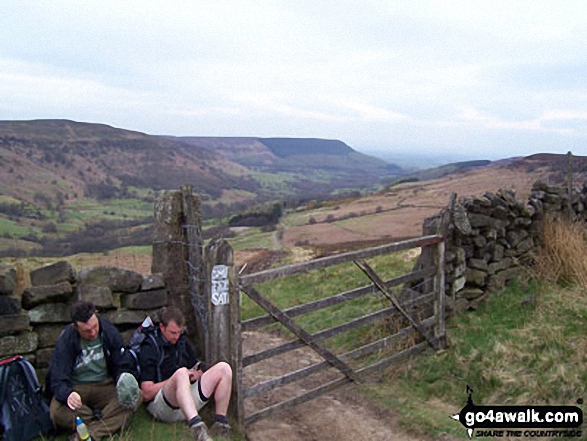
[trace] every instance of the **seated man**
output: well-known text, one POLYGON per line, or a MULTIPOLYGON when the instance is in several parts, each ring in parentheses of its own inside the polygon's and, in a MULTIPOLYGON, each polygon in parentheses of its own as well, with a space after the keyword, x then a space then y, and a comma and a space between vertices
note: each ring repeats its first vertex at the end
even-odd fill
MULTIPOLYGON (((50 406, 50 416, 56 428, 74 431, 76 415, 80 417, 86 424, 93 440, 97 441, 118 431, 125 426, 127 420, 138 407, 140 403, 140 392, 137 381, 132 375, 132 362, 123 349, 123 343, 120 333, 112 324, 105 320, 97 317, 94 305, 88 302, 76 302, 71 307, 71 324, 66 327, 57 341, 51 360, 47 377, 47 386, 53 396, 50 406)), ((75 432, 71 438, 77 439, 75 432)))
POLYGON ((219 362, 204 372, 195 356, 194 351, 183 334, 184 318, 180 310, 174 307, 163 307, 159 313, 160 322, 154 339, 145 339, 141 345, 139 357, 141 375, 140 379, 141 387, 148 411, 154 418, 166 422, 187 421, 195 441, 210 441, 205 424, 197 413, 208 401, 213 394, 215 402, 215 421, 210 430, 212 436, 226 436, 231 429, 226 418, 232 387, 232 369, 226 362, 219 362))

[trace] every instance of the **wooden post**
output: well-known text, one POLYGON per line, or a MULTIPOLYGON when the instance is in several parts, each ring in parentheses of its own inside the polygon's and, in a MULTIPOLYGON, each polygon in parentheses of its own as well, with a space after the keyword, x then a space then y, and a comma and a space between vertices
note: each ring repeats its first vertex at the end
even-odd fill
POLYGON ((206 248, 204 256, 205 264, 205 294, 207 298, 209 340, 206 350, 206 359, 208 363, 214 364, 220 361, 224 361, 230 364, 233 370, 233 383, 231 399, 231 404, 229 408, 229 418, 238 425, 244 428, 241 399, 239 387, 241 376, 239 365, 241 358, 240 303, 238 289, 238 280, 234 262, 234 255, 232 247, 223 239, 211 241, 206 248))
POLYGON ((240 277, 237 284, 237 297, 235 300, 237 304, 237 310, 233 318, 235 328, 233 338, 236 342, 232 347, 232 352, 231 365, 233 369, 233 390, 231 398, 232 402, 232 408, 231 413, 234 417, 239 431, 245 433, 245 415, 244 400, 245 398, 243 357, 242 346, 242 338, 241 317, 240 313, 242 309, 242 295, 240 287, 240 277))
POLYGON ((569 220, 573 219, 572 206, 573 184, 573 157, 572 152, 568 151, 568 166, 567 189, 567 194, 568 198, 567 205, 567 215, 569 220))
POLYGON ((434 281, 434 290, 436 294, 434 309, 436 319, 435 332, 435 337, 438 342, 438 349, 442 349, 446 348, 446 333, 445 310, 445 272, 444 268, 445 254, 445 242, 439 242, 436 247, 436 256, 435 256, 437 272, 434 281))

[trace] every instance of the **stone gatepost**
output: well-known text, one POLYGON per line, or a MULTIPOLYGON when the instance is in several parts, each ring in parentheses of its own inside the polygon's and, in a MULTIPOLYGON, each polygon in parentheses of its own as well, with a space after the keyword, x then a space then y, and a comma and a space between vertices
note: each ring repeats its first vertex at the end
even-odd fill
POLYGON ((186 319, 186 335, 203 354, 206 354, 207 330, 204 324, 208 322, 203 283, 203 262, 202 257, 203 240, 201 228, 200 207, 200 201, 198 196, 192 193, 192 186, 187 185, 178 190, 160 192, 155 202, 154 213, 154 223, 155 229, 153 247, 152 273, 162 273, 169 295, 169 304, 181 309, 186 319))

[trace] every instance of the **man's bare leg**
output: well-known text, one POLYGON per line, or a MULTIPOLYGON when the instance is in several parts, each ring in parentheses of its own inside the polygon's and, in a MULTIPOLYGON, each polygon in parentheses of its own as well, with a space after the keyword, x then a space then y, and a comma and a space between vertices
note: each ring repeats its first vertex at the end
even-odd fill
POLYGON ((187 368, 179 368, 167 381, 163 388, 163 393, 166 400, 172 405, 181 409, 188 422, 198 414, 191 391, 191 385, 187 368))
POLYGON ((228 409, 232 387, 232 370, 229 364, 223 362, 219 362, 206 371, 203 375, 200 380, 202 392, 205 396, 209 398, 214 394, 215 406, 215 413, 217 414, 226 416, 228 409))

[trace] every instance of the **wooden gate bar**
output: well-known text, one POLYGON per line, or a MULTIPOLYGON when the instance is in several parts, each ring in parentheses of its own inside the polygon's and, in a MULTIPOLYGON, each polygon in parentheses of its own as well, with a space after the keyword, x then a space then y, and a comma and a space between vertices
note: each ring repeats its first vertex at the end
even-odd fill
MULTIPOLYGON (((367 376, 378 372, 403 359, 417 354, 426 350, 429 344, 428 342, 422 342, 411 347, 401 352, 399 352, 385 359, 378 362, 371 366, 358 370, 357 373, 363 375, 367 376)), ((432 342, 434 343, 434 339, 432 342)))
MULTIPOLYGON (((319 332, 311 335, 315 341, 320 341, 332 337, 355 327, 363 325, 392 315, 397 312, 397 308, 393 305, 392 307, 372 313, 343 324, 319 332)), ((276 347, 244 357, 243 362, 243 367, 245 367, 271 357, 277 355, 305 346, 304 342, 300 340, 296 340, 288 342, 276 347)), ((412 301, 413 306, 418 306, 429 302, 433 298, 433 294, 426 294, 412 301)))
POLYGON ((432 341, 426 334, 419 324, 408 314, 400 304, 394 294, 387 289, 384 282, 364 260, 356 260, 355 263, 375 284, 378 288, 396 307, 400 312, 426 340, 433 349, 435 347, 432 341))
POLYGON ((337 388, 346 383, 351 381, 348 377, 344 377, 330 382, 311 390, 304 394, 268 407, 245 418, 245 424, 249 424, 261 419, 269 416, 279 411, 291 408, 320 396, 337 388))
POLYGON ((259 293, 255 288, 249 286, 244 289, 250 297, 292 332, 320 355, 333 366, 344 374, 349 379, 353 381, 357 381, 357 377, 350 367, 335 356, 332 352, 318 344, 316 342, 312 335, 307 332, 296 324, 284 313, 270 301, 259 293))
MULTIPOLYGON (((375 286, 376 285, 372 284, 367 286, 340 293, 336 295, 305 304, 284 309, 283 312, 287 314, 290 318, 294 317, 328 307, 372 293, 375 286)), ((385 281, 387 288, 434 276, 437 271, 433 268, 426 268, 428 269, 419 270, 385 281)), ((261 326, 272 324, 276 320, 270 315, 263 315, 242 322, 242 332, 256 329, 261 326)))
MULTIPOLYGON (((392 307, 363 316, 354 320, 310 335, 314 341, 321 341, 339 334, 355 327, 376 321, 391 316, 397 312, 396 308, 392 307)), ((298 339, 264 351, 248 356, 243 359, 243 367, 247 366, 271 357, 277 355, 305 346, 306 344, 303 340, 298 339)))
MULTIPOLYGON (((346 357, 353 359, 369 355, 379 350, 384 349, 395 340, 408 334, 415 331, 411 325, 399 330, 396 334, 389 336, 368 344, 362 347, 353 350, 340 357, 346 360, 346 357)), ((433 326, 435 318, 432 316, 421 321, 421 326, 425 328, 429 328, 433 326)))
POLYGON ((439 349, 446 349, 446 331, 445 308, 445 275, 444 271, 445 249, 445 243, 443 241, 437 245, 436 255, 437 263, 437 273, 435 279, 435 292, 438 294, 434 304, 434 308, 437 321, 434 333, 439 343, 439 349))
MULTIPOLYGON (((249 424, 266 417, 270 416, 275 413, 282 410, 288 409, 308 401, 333 390, 352 380, 343 377, 311 390, 304 394, 268 407, 245 418, 245 424, 249 424)), ((398 353, 372 366, 358 370, 357 372, 366 375, 370 374, 410 356, 412 356, 424 351, 428 345, 424 342, 398 353)))
MULTIPOLYGON (((330 367, 329 363, 324 361, 298 370, 282 376, 249 387, 244 390, 244 399, 257 396, 267 392, 274 388, 282 386, 304 378, 315 373, 322 371, 330 367)), ((345 362, 370 355, 385 348, 390 345, 396 340, 415 331, 411 325, 400 330, 395 334, 365 345, 343 354, 338 357, 345 362)), ((422 326, 427 328, 432 327, 435 323, 435 318, 431 317, 422 321, 422 326)))
POLYGON ((248 275, 241 276, 241 284, 247 286, 279 278, 293 275, 312 270, 316 270, 343 263, 350 262, 357 259, 364 259, 395 252, 414 248, 437 244, 443 240, 442 236, 436 235, 430 235, 417 238, 366 249, 362 250, 349 252, 317 259, 307 262, 295 264, 279 268, 271 269, 248 275))

